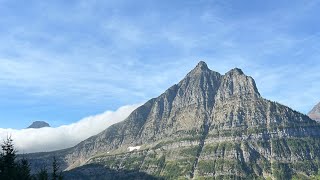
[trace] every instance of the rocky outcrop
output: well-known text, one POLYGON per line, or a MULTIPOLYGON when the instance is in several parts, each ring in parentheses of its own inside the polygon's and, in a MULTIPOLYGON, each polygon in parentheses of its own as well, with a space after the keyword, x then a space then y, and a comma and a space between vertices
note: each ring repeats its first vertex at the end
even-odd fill
POLYGON ((280 179, 296 176, 308 176, 317 172, 320 153, 319 141, 320 129, 319 125, 308 117, 280 104, 263 99, 259 93, 253 78, 247 76, 238 68, 233 69, 223 75, 210 70, 204 62, 201 62, 179 83, 171 87, 157 98, 152 99, 137 109, 124 121, 111 126, 104 131, 84 141, 72 148, 66 150, 40 154, 31 154, 31 163, 39 165, 44 159, 54 155, 59 157, 64 168, 68 170, 84 165, 97 164, 116 170, 136 170, 150 174, 156 177, 164 177, 168 179, 187 178, 205 178, 212 177, 225 179, 246 178, 254 179, 259 177, 280 179), (137 147, 141 148, 129 152, 127 147, 137 147), (306 164, 311 168, 306 168, 306 164))
POLYGON ((319 103, 315 106, 314 107, 308 114, 309 117, 314 120, 319 121, 320 121, 320 103, 319 103))
POLYGON ((32 123, 28 128, 37 128, 50 127, 50 126, 47 122, 41 121, 36 121, 32 123))

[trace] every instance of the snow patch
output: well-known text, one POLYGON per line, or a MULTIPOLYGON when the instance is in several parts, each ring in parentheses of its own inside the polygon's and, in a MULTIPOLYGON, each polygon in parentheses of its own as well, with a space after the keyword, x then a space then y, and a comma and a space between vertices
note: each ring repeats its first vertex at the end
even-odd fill
POLYGON ((136 150, 138 150, 142 147, 141 146, 137 146, 133 147, 129 146, 131 147, 128 147, 129 152, 136 150))

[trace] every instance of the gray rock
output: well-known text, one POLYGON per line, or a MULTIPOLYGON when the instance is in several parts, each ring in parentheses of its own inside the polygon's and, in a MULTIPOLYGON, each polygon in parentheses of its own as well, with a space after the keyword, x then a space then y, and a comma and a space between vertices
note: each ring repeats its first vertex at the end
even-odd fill
POLYGON ((320 143, 320 126, 308 117, 285 106, 262 98, 259 93, 253 78, 245 75, 240 69, 236 68, 231 70, 224 75, 210 70, 204 62, 201 62, 181 81, 171 87, 158 97, 150 100, 136 110, 124 121, 113 125, 97 135, 91 137, 72 148, 55 152, 28 154, 33 169, 37 169, 40 164, 47 164, 46 159, 57 156, 63 169, 68 170, 90 164, 99 164, 111 169, 139 170, 157 176, 162 176, 169 179, 186 178, 200 178, 213 177, 226 179, 243 178, 249 177, 253 179, 260 177, 271 178, 291 177, 297 173, 301 173, 307 176, 316 173, 320 159, 320 147, 316 144, 320 143), (126 149, 130 146, 142 146, 139 150, 130 152, 126 149), (303 164, 306 160, 313 168, 304 168, 303 164))
POLYGON ((320 102, 315 106, 314 106, 312 110, 308 113, 308 116, 312 119, 318 121, 320 121, 320 102))
POLYGON ((41 121, 36 121, 32 123, 28 128, 37 128, 50 127, 50 126, 47 122, 41 121))

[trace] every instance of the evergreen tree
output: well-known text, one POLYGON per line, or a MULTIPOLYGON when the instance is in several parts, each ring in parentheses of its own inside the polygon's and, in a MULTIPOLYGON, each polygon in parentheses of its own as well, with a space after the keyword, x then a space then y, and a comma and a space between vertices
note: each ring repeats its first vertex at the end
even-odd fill
POLYGON ((63 176, 61 170, 58 176, 58 180, 63 180, 63 176))
POLYGON ((23 158, 18 165, 18 171, 17 175, 18 179, 23 180, 31 180, 30 170, 30 166, 28 161, 27 160, 23 158))
POLYGON ((57 162, 56 157, 53 157, 52 170, 53 168, 52 176, 52 180, 58 180, 58 173, 57 175, 59 167, 57 162))
POLYGON ((16 154, 16 150, 14 149, 13 140, 10 138, 12 137, 7 137, 7 138, 3 143, 1 146, 2 150, 0 157, 1 164, 0 175, 0 179, 13 180, 17 178, 16 176, 17 174, 17 165, 15 162, 16 154))
POLYGON ((26 159, 22 159, 19 163, 15 161, 16 157, 16 152, 17 152, 14 147, 13 141, 11 137, 7 137, 7 138, 3 143, 1 146, 2 151, 0 154, 0 179, 9 180, 31 180, 30 169, 29 163, 26 159))
MULTIPOLYGON (((35 175, 33 177, 30 173, 30 165, 27 159, 22 159, 18 162, 15 161, 16 157, 16 152, 17 152, 14 147, 13 141, 11 137, 7 137, 7 138, 3 143, 1 146, 2 150, 0 154, 0 180, 32 180, 30 179, 39 180, 49 180, 49 177, 47 169, 45 166, 35 175)), ((58 172, 60 168, 56 158, 54 156, 52 164, 53 173, 52 171, 52 180, 61 180, 63 179, 62 172, 58 172)))
POLYGON ((53 168, 52 176, 52 180, 59 180, 63 179, 61 170, 59 174, 58 172, 60 167, 57 161, 56 157, 53 157, 52 170, 53 168))
POLYGON ((38 173, 36 177, 37 177, 37 180, 48 180, 49 179, 48 176, 49 178, 48 174, 47 169, 48 168, 45 167, 41 168, 41 169, 38 173))
POLYGON ((3 153, 1 153, 0 156, 0 179, 3 179, 4 173, 4 166, 3 157, 3 153))

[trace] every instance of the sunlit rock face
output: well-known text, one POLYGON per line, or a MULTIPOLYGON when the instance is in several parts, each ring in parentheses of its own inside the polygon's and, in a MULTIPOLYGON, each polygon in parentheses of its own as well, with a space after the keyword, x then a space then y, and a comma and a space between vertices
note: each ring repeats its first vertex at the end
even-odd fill
MULTIPOLYGON (((235 68, 223 75, 209 69, 205 62, 199 62, 197 66, 184 77, 179 83, 172 86, 157 98, 153 98, 137 109, 124 121, 113 125, 97 135, 90 138, 69 149, 41 154, 30 154, 29 158, 34 169, 38 168, 42 164, 46 163, 46 159, 57 156, 62 168, 74 173, 79 166, 97 165, 97 164, 110 170, 133 170, 146 173, 155 177, 163 177, 169 179, 190 178, 245 179, 256 179, 260 177, 275 179, 289 178, 300 175, 309 176, 317 172, 320 160, 320 128, 318 124, 307 116, 297 112, 283 105, 261 98, 253 78, 244 74, 241 69, 235 68), (132 147, 139 147, 131 151, 132 147)), ((95 173, 87 173, 91 178, 95 173)), ((80 176, 87 176, 83 172, 80 176)))
POLYGON ((320 121, 320 103, 319 103, 315 106, 314 107, 308 114, 309 117, 314 120, 319 121, 320 121))

